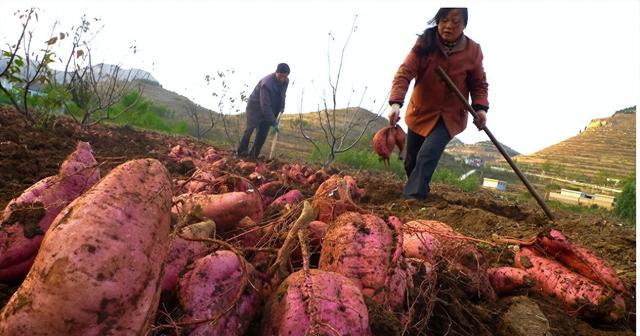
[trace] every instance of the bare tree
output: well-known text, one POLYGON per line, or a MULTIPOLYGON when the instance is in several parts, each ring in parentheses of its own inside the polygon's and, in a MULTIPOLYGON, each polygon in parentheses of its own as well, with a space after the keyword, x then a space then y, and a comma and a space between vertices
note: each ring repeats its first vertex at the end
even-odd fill
MULTIPOLYGON (((35 7, 25 10, 20 10, 13 14, 21 20, 22 30, 16 44, 8 46, 8 50, 2 50, 2 57, 7 59, 6 65, 0 72, 0 91, 5 94, 17 110, 26 120, 31 125, 39 124, 47 125, 51 116, 50 111, 43 109, 32 108, 29 101, 30 95, 34 94, 32 88, 37 84, 43 86, 51 81, 52 73, 49 66, 54 60, 55 54, 50 48, 59 40, 54 34, 58 22, 53 25, 50 37, 45 43, 46 47, 37 51, 32 50, 33 31, 28 29, 33 19, 38 20, 38 12, 35 7)), ((60 39, 65 38, 64 34, 60 32, 60 39)))
POLYGON ((205 109, 190 101, 185 101, 185 110, 187 114, 192 121, 194 125, 194 132, 197 139, 200 139, 210 132, 215 126, 215 112, 209 110, 205 110, 207 114, 203 116, 209 120, 201 120, 202 113, 200 111, 205 109))
POLYGON ((221 71, 217 71, 215 76, 205 75, 205 81, 214 88, 212 95, 217 101, 218 113, 219 111, 224 133, 228 141, 234 146, 238 144, 243 128, 243 122, 241 115, 240 104, 248 102, 248 85, 245 83, 241 85, 241 88, 235 95, 232 90, 230 81, 235 73, 234 69, 229 69, 221 71))
MULTIPOLYGON (((332 76, 331 65, 331 54, 329 46, 327 55, 328 63, 328 73, 331 97, 328 103, 325 93, 322 98, 322 106, 318 105, 316 114, 318 122, 323 134, 323 139, 312 139, 304 125, 302 113, 302 97, 299 113, 299 128, 302 135, 309 142, 321 153, 323 152, 319 144, 322 143, 328 146, 324 166, 328 166, 335 160, 336 154, 345 152, 350 150, 357 144, 368 129, 369 125, 379 118, 382 112, 384 106, 383 102, 378 112, 371 117, 362 120, 363 112, 361 108, 368 87, 365 87, 357 107, 351 107, 351 99, 356 90, 351 90, 346 108, 342 109, 337 109, 340 83, 345 57, 345 52, 353 34, 357 29, 356 23, 357 15, 354 18, 350 32, 341 50, 338 68, 334 79, 332 76)), ((331 32, 329 33, 329 44, 336 39, 331 32)))

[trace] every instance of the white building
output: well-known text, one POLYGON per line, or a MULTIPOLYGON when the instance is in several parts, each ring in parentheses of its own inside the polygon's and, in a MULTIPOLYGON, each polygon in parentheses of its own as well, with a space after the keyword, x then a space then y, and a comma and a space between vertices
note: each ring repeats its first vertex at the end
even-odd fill
POLYGON ((508 182, 495 179, 488 178, 484 178, 483 181, 482 187, 496 189, 500 191, 505 191, 507 187, 507 183, 508 182))

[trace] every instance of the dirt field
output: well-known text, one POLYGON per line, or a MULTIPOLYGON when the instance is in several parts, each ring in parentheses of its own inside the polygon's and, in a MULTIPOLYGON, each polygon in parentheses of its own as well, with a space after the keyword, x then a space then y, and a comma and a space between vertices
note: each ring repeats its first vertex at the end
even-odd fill
MULTIPOLYGON (((417 202, 408 202, 400 198, 402 183, 390 174, 360 171, 348 173, 354 176, 360 186, 366 188, 368 196, 360 205, 366 210, 384 218, 392 213, 405 221, 416 219, 436 219, 446 223, 463 234, 490 242, 493 234, 528 240, 550 225, 562 231, 573 241, 584 245, 609 261, 623 281, 628 291, 624 299, 628 309, 627 316, 614 324, 587 323, 566 313, 554 299, 542 297, 533 293, 522 292, 539 305, 550 323, 552 335, 635 335, 636 248, 635 229, 623 226, 615 219, 601 216, 570 213, 551 208, 557 218, 554 223, 550 223, 535 203, 520 203, 489 190, 466 193, 449 186, 440 184, 433 185, 431 197, 427 201, 417 202)), ((92 146, 103 175, 118 164, 133 158, 154 157, 170 165, 165 158, 171 146, 185 140, 151 132, 141 132, 128 127, 113 128, 101 125, 82 130, 69 121, 61 121, 51 130, 28 129, 14 111, 0 108, 0 206, 4 207, 9 200, 40 179, 55 174, 60 164, 69 153, 73 151, 78 140, 88 141, 92 146)), ((510 298, 501 298, 495 303, 477 302, 473 303, 485 307, 486 317, 480 319, 489 330, 496 331, 501 313, 507 306, 510 298)), ((493 265, 506 264, 510 261, 511 252, 503 244, 493 247, 483 246, 493 265)), ((0 284, 0 308, 17 287, 0 284)), ((168 167, 174 175, 187 174, 177 167, 168 167)), ((195 148, 205 148, 207 144, 193 143, 195 148)), ((192 143, 193 139, 187 139, 186 143, 192 143)))

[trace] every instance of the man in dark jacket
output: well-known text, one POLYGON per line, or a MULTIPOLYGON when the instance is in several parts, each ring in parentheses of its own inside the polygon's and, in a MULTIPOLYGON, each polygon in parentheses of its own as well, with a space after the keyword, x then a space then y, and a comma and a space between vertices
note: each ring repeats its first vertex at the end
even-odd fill
POLYGON ((264 144, 270 127, 273 127, 276 132, 278 132, 278 115, 284 110, 286 94, 289 82, 288 77, 290 70, 289 66, 284 63, 280 63, 277 67, 276 72, 268 75, 259 81, 250 96, 247 104, 246 113, 246 128, 236 153, 240 156, 244 156, 248 155, 256 160, 264 144), (257 131, 254 142, 250 152, 247 152, 250 138, 256 128, 257 131))

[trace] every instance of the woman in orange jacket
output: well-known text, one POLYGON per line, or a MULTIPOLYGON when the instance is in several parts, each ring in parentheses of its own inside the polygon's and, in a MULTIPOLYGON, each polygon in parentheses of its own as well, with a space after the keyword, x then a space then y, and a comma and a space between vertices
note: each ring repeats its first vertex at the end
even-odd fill
POLYGON ((467 112, 464 104, 438 75, 436 69, 441 66, 465 96, 471 96, 472 104, 479 116, 474 122, 479 129, 485 126, 488 107, 488 85, 485 72, 482 64, 483 56, 480 45, 463 34, 468 22, 468 12, 466 8, 441 8, 428 23, 435 26, 427 28, 418 38, 412 49, 396 73, 393 82, 389 101, 391 108, 388 116, 392 126, 397 122, 410 82, 415 79, 412 95, 406 110, 407 138, 407 150, 404 164, 408 179, 403 191, 403 196, 407 198, 426 199, 430 189, 429 184, 438 162, 446 146, 451 139, 465 129, 467 124, 467 112))

